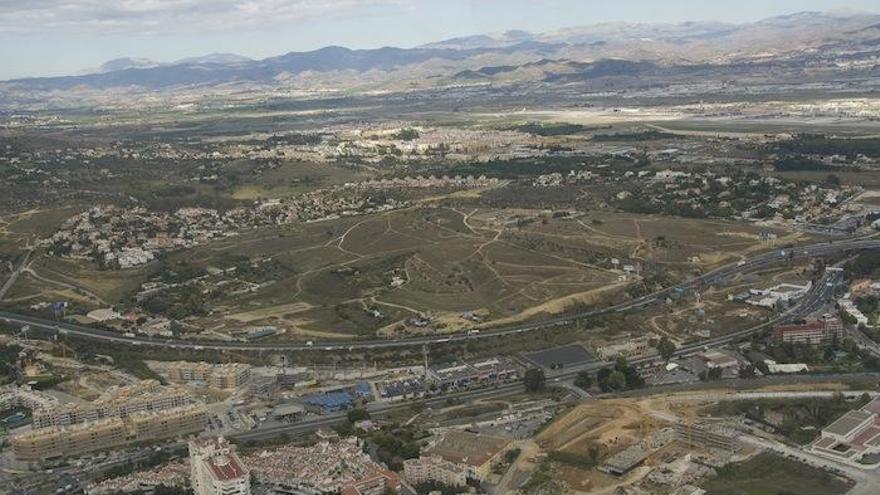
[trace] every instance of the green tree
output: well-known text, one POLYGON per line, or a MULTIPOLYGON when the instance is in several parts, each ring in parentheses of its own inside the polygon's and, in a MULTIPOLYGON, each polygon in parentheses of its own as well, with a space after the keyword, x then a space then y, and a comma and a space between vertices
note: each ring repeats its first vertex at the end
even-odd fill
POLYGON ((533 393, 538 392, 544 389, 546 381, 546 378, 543 370, 539 368, 532 368, 527 370, 524 377, 525 387, 528 392, 533 393))
POLYGON ((673 356, 676 349, 676 346, 668 337, 664 336, 658 342, 656 347, 658 351, 663 359, 668 361, 673 356))
POLYGON ((592 385, 592 376, 588 372, 584 371, 579 371, 574 381, 574 385, 586 391, 590 389, 592 385))
POLYGON ((356 408, 348 411, 347 416, 348 421, 352 424, 359 421, 370 419, 370 415, 365 409, 361 408, 356 408))
POLYGON ((614 369, 608 377, 607 381, 608 385, 611 390, 619 391, 627 389, 627 382, 626 375, 622 372, 614 369))

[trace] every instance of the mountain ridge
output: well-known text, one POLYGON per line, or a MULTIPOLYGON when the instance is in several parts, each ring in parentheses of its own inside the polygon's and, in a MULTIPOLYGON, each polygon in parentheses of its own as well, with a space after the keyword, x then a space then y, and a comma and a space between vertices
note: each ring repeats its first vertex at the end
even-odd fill
POLYGON ((605 23, 570 27, 546 33, 513 30, 498 34, 481 34, 452 38, 409 48, 387 46, 373 49, 354 49, 332 45, 309 51, 294 51, 257 60, 229 53, 217 53, 165 63, 139 58, 122 58, 109 61, 90 74, 16 79, 0 82, 0 86, 37 91, 51 91, 82 87, 101 89, 120 87, 138 87, 156 90, 181 86, 205 86, 238 83, 272 84, 314 74, 405 74, 412 79, 438 78, 490 81, 528 68, 529 76, 552 81, 553 74, 540 74, 532 64, 544 60, 563 60, 583 64, 599 64, 598 74, 612 75, 632 69, 649 70, 649 66, 699 64, 746 63, 750 60, 790 56, 819 51, 824 54, 868 50, 875 46, 874 30, 880 23, 880 15, 828 13, 805 11, 739 24, 704 21, 659 24, 633 23, 605 23), (628 63, 609 62, 622 59, 628 63))

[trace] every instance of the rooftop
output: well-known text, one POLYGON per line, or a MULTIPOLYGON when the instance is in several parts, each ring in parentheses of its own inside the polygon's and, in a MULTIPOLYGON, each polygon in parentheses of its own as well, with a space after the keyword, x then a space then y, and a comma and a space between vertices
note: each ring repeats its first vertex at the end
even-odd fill
POLYGON ((511 444, 512 440, 508 438, 477 434, 456 430, 450 430, 439 443, 430 449, 429 454, 444 458, 449 461, 478 467, 483 465, 492 458, 511 444))
POLYGON ((228 481, 241 478, 247 475, 248 471, 242 466, 236 456, 233 455, 221 454, 205 460, 206 465, 208 466, 213 477, 218 480, 223 481, 228 481))
POLYGON ((825 432, 841 436, 847 436, 873 418, 874 414, 870 412, 862 410, 853 410, 848 412, 828 426, 824 430, 825 432))

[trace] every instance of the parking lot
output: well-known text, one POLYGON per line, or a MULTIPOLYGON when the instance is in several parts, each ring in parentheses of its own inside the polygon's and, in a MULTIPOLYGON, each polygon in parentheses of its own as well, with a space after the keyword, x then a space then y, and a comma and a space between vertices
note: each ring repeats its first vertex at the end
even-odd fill
POLYGON ((562 346, 530 353, 523 354, 523 357, 537 366, 547 369, 554 369, 581 366, 596 361, 596 358, 586 350, 583 346, 576 344, 562 346))

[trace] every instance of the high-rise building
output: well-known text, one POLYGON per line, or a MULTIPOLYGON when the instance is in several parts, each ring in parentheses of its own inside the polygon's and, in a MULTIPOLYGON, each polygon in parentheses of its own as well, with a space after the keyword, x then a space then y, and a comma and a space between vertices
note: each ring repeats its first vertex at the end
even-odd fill
POLYGON ((251 495, 250 471, 243 464, 236 453, 233 445, 222 437, 205 437, 193 439, 189 443, 191 474, 191 485, 195 495, 251 495))

